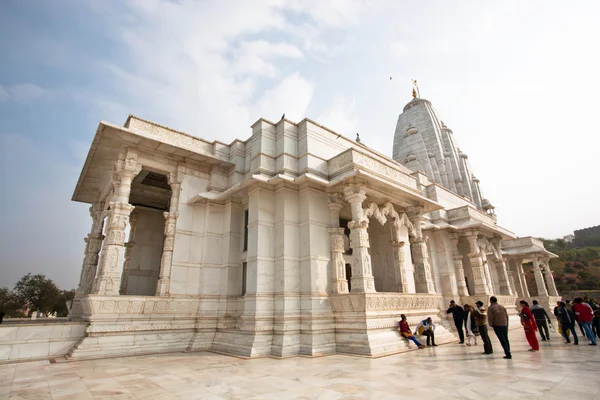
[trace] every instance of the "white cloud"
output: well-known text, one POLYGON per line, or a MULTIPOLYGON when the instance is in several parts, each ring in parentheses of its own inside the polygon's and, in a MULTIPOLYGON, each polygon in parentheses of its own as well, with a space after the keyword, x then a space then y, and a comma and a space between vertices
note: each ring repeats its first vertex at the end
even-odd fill
POLYGON ((243 42, 238 51, 239 54, 233 68, 236 75, 248 75, 265 76, 270 78, 274 78, 280 73, 274 61, 281 58, 285 58, 298 59, 303 57, 302 53, 297 47, 287 43, 270 43, 262 39, 255 41, 243 42))
POLYGON ((355 99, 342 96, 336 96, 328 109, 322 114, 318 116, 317 121, 335 131, 353 139, 358 129, 358 122, 356 118, 355 107, 355 99))
POLYGON ((297 72, 283 79, 276 87, 265 92, 259 101, 256 107, 253 107, 253 111, 258 115, 274 121, 279 120, 281 114, 285 113, 287 118, 293 121, 299 121, 306 116, 306 112, 313 95, 314 89, 314 85, 309 81, 302 77, 297 72))

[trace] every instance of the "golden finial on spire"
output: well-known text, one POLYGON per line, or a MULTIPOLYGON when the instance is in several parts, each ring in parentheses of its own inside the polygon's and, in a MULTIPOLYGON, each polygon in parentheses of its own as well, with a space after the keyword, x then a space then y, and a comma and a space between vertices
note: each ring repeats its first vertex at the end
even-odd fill
POLYGON ((418 87, 417 80, 413 79, 411 79, 412 83, 413 83, 414 87, 412 91, 413 98, 420 98, 419 88, 418 87))

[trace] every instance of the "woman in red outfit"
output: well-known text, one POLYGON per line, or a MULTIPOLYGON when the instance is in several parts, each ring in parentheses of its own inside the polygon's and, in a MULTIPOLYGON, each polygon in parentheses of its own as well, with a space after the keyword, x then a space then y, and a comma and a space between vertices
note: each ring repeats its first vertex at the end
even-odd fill
POLYGON ((521 323, 524 327, 525 335, 531 347, 530 351, 539 351, 539 343, 536 334, 538 327, 527 302, 523 300, 520 304, 522 308, 521 312, 519 315, 521 319, 521 323))

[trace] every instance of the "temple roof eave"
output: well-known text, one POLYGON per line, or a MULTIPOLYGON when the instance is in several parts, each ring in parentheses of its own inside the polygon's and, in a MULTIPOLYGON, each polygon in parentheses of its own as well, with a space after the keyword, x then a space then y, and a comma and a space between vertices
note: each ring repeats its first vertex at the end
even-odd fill
POLYGON ((176 142, 179 133, 173 132, 171 137, 161 137, 149 132, 134 130, 102 121, 99 124, 73 194, 72 200, 85 203, 91 203, 96 200, 98 195, 120 152, 125 147, 143 147, 147 149, 153 149, 165 155, 185 159, 183 158, 193 159, 207 163, 228 166, 235 165, 218 157, 204 152, 186 148, 176 142))
POLYGON ((377 176, 356 168, 342 174, 331 180, 328 180, 311 173, 305 173, 297 177, 281 174, 270 176, 263 174, 253 174, 250 178, 236 184, 222 192, 207 192, 199 193, 191 197, 187 202, 190 204, 203 201, 223 201, 243 190, 255 183, 260 183, 270 185, 276 185, 282 183, 287 183, 297 185, 304 183, 312 183, 327 188, 334 188, 345 183, 357 178, 367 183, 369 191, 377 192, 377 186, 383 184, 386 188, 386 194, 391 195, 390 202, 395 203, 418 205, 423 207, 424 212, 429 212, 443 208, 440 204, 422 195, 407 190, 396 184, 387 181, 377 176))
POLYGON ((530 236, 525 237, 515 238, 511 240, 505 241, 502 244, 502 252, 507 255, 515 257, 528 258, 535 256, 537 254, 542 254, 550 258, 558 258, 559 256, 545 249, 543 242, 530 236))

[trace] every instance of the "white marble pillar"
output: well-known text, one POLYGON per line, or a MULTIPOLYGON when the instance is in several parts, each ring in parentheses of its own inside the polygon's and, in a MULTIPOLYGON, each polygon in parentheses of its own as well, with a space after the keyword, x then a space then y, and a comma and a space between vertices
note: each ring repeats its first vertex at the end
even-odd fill
POLYGON ((490 270, 490 263, 487 257, 487 254, 484 246, 479 246, 480 254, 481 259, 483 264, 483 270, 485 274, 486 280, 488 286, 488 290, 490 294, 494 294, 498 293, 498 291, 494 284, 493 276, 490 270))
POLYGON ((369 249, 368 220, 364 215, 362 204, 366 198, 365 191, 361 185, 349 185, 344 188, 345 200, 350 203, 352 214, 352 220, 347 224, 351 231, 351 239, 353 254, 351 285, 351 292, 375 292, 374 279, 372 273, 371 257, 368 250, 369 249))
POLYGON ((471 264, 474 283, 474 295, 482 295, 487 296, 491 294, 489 287, 490 286, 487 280, 482 257, 477 241, 477 237, 478 233, 477 230, 469 230, 464 232, 469 244, 469 252, 468 256, 471 264))
POLYGON ((93 287, 93 293, 101 295, 118 295, 123 264, 123 249, 125 241, 125 229, 134 206, 128 203, 133 179, 138 175, 143 167, 136 161, 137 153, 130 151, 125 151, 120 157, 115 166, 116 178, 113 182, 114 192, 109 206, 105 240, 103 242, 98 274, 93 287))
POLYGON ((75 298, 79 299, 90 293, 96 275, 98 263, 98 259, 104 237, 103 233, 104 221, 104 214, 102 208, 102 204, 99 202, 94 204, 89 209, 92 220, 92 225, 91 230, 85 239, 86 245, 84 259, 80 276, 80 280, 76 291, 75 298))
POLYGON ((135 211, 131 213, 129 220, 129 224, 130 228, 128 240, 125 244, 124 263, 123 268, 123 272, 121 277, 120 294, 125 296, 127 293, 127 289, 128 279, 131 261, 131 253, 134 245, 134 241, 135 229, 137 221, 137 214, 135 211))
POLYGON ((453 254, 454 263, 457 275, 458 296, 469 296, 468 289, 466 283, 463 263, 462 258, 463 258, 458 247, 459 235, 458 233, 452 233, 450 237, 451 239, 453 254))
POLYGON ((522 264, 523 260, 521 259, 515 259, 516 268, 516 272, 521 290, 520 296, 525 297, 530 297, 529 289, 528 288, 526 279, 522 264))
POLYGON ((535 255, 532 260, 534 276, 538 293, 536 294, 539 296, 548 296, 548 292, 544 282, 544 278, 541 267, 539 256, 535 255))
POLYGON ((511 295, 515 294, 511 286, 506 264, 506 259, 502 257, 501 248, 501 238, 495 236, 491 241, 496 251, 496 255, 501 257, 495 259, 494 262, 497 269, 498 274, 500 294, 511 295))
POLYGON ((551 296, 559 296, 556 286, 552 271, 549 265, 549 258, 546 257, 541 259, 542 263, 545 277, 548 289, 548 294, 551 296))
POLYGON ((330 217, 330 227, 328 230, 330 238, 331 255, 331 259, 332 293, 337 294, 348 293, 348 283, 346 277, 345 263, 343 253, 344 255, 344 228, 339 226, 339 214, 344 205, 341 202, 341 196, 332 196, 329 203, 330 217))
POLYGON ((415 275, 416 291, 419 293, 436 293, 429 261, 426 239, 422 232, 423 212, 421 207, 412 207, 409 212, 410 218, 415 230, 415 237, 410 238, 411 250, 415 267, 415 275))
POLYGON ((184 173, 181 169, 176 172, 168 174, 168 182, 172 191, 170 200, 169 211, 163 213, 165 218, 164 239, 163 250, 159 275, 156 291, 156 296, 170 296, 170 288, 172 265, 174 246, 176 227, 178 216, 179 201, 181 189, 181 185, 184 177, 184 173))
MULTIPOLYGON (((392 254, 394 265, 393 264, 394 271, 396 291, 400 293, 411 293, 411 289, 409 283, 408 274, 406 268, 405 258, 404 253, 404 248, 405 242, 401 241, 392 241, 391 245, 392 247, 392 254)), ((414 293, 414 289, 412 292, 414 293)))

